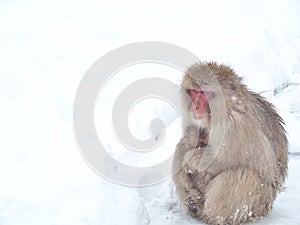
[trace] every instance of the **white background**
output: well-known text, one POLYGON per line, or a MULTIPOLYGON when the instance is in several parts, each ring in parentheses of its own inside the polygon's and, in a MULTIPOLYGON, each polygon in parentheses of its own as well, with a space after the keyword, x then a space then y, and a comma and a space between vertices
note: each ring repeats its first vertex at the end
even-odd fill
MULTIPOLYGON (((133 42, 151 40, 169 42, 183 47, 198 55, 203 60, 214 60, 232 66, 252 90, 260 92, 277 107, 286 124, 290 146, 289 174, 285 191, 277 198, 272 214, 256 224, 289 225, 300 224, 300 155, 300 135, 300 2, 296 0, 218 1, 76 1, 32 1, 1 0, 0 5, 0 177, 0 225, 114 225, 118 224, 139 225, 149 224, 154 225, 199 224, 199 222, 188 217, 175 205, 175 199, 169 182, 147 188, 133 189, 112 184, 99 177, 89 168, 82 158, 73 135, 72 112, 74 97, 80 81, 87 69, 101 56, 114 48, 133 42)), ((169 129, 171 135, 170 146, 176 144, 179 131, 176 124, 171 124, 169 129)), ((119 91, 116 87, 108 90, 113 95, 119 91)), ((140 127, 137 133, 146 131, 147 127, 140 127)), ((148 104, 148 113, 156 106, 148 104)))

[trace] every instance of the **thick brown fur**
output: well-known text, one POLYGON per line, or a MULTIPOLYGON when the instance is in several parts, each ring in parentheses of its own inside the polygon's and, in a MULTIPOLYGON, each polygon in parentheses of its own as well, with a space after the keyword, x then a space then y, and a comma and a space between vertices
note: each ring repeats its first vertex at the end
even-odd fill
POLYGON ((192 66, 187 70, 182 83, 182 93, 184 132, 182 138, 177 146, 173 163, 174 181, 178 196, 181 203, 190 215, 197 217, 206 223, 223 225, 230 224, 234 225, 256 220, 268 214, 272 208, 273 203, 284 182, 287 173, 288 145, 282 119, 277 113, 273 106, 261 96, 247 89, 245 85, 241 83, 241 78, 229 67, 212 62, 213 63, 198 63, 192 66), (199 88, 216 92, 213 100, 208 103, 212 112, 208 119, 209 123, 205 125, 197 125, 190 119, 189 110, 191 103, 186 92, 189 88, 199 88), (206 136, 210 137, 208 144, 203 144, 202 140, 206 136))

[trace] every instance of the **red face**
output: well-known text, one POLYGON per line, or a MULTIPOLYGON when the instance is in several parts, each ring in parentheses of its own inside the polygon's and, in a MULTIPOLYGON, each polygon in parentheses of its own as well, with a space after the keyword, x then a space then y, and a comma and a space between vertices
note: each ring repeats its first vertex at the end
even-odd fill
POLYGON ((190 109, 195 119, 199 120, 206 117, 210 112, 209 103, 208 105, 210 98, 211 100, 214 96, 214 93, 211 91, 205 91, 201 89, 190 89, 189 88, 188 93, 191 98, 192 102, 191 109, 190 109))

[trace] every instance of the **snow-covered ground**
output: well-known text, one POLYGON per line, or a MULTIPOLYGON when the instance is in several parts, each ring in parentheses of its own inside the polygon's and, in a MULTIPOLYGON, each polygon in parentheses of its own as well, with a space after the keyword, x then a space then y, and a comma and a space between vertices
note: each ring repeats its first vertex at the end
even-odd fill
MULTIPOLYGON (((290 145, 289 173, 285 191, 280 194, 271 215, 256 223, 262 225, 291 225, 300 224, 300 140, 299 136, 300 124, 300 1, 294 0, 198 1, 96 1, 84 1, 65 0, 41 1, 1 0, 0 5, 0 135, 0 225, 110 225, 123 224, 152 225, 199 224, 199 222, 186 216, 178 207, 169 181, 145 188, 129 188, 110 183, 99 176, 90 169, 81 156, 74 137, 72 115, 73 103, 77 88, 85 72, 98 58, 115 48, 133 42, 151 40, 170 42, 186 48, 199 56, 203 60, 214 60, 231 65, 244 78, 244 82, 254 91, 260 92, 275 104, 286 123, 290 145)), ((148 117, 158 113, 165 115, 169 109, 158 104, 160 111, 155 110, 157 105, 155 101, 146 107, 148 117)), ((168 126, 172 135, 166 140, 171 147, 178 141, 179 129, 174 132, 171 128, 180 126, 177 120, 168 126)), ((132 132, 137 135, 145 133, 148 127, 138 126, 133 119, 132 132)), ((118 89, 112 88, 107 90, 113 96, 118 89)), ((114 142, 110 147, 114 150, 114 142)), ((144 117, 136 120, 143 121, 144 117)))

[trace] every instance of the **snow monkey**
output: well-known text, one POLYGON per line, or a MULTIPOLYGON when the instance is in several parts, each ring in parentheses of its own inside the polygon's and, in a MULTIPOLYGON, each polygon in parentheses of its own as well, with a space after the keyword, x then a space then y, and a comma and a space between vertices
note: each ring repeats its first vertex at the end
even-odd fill
POLYGON ((198 218, 205 223, 219 225, 234 225, 256 220, 268 214, 278 193, 281 189, 287 173, 288 145, 283 121, 274 108, 274 106, 257 93, 250 91, 232 69, 226 66, 212 62, 210 63, 197 63, 191 66, 185 73, 181 88, 183 115, 183 135, 176 148, 173 164, 174 181, 179 201, 190 215, 198 218))

